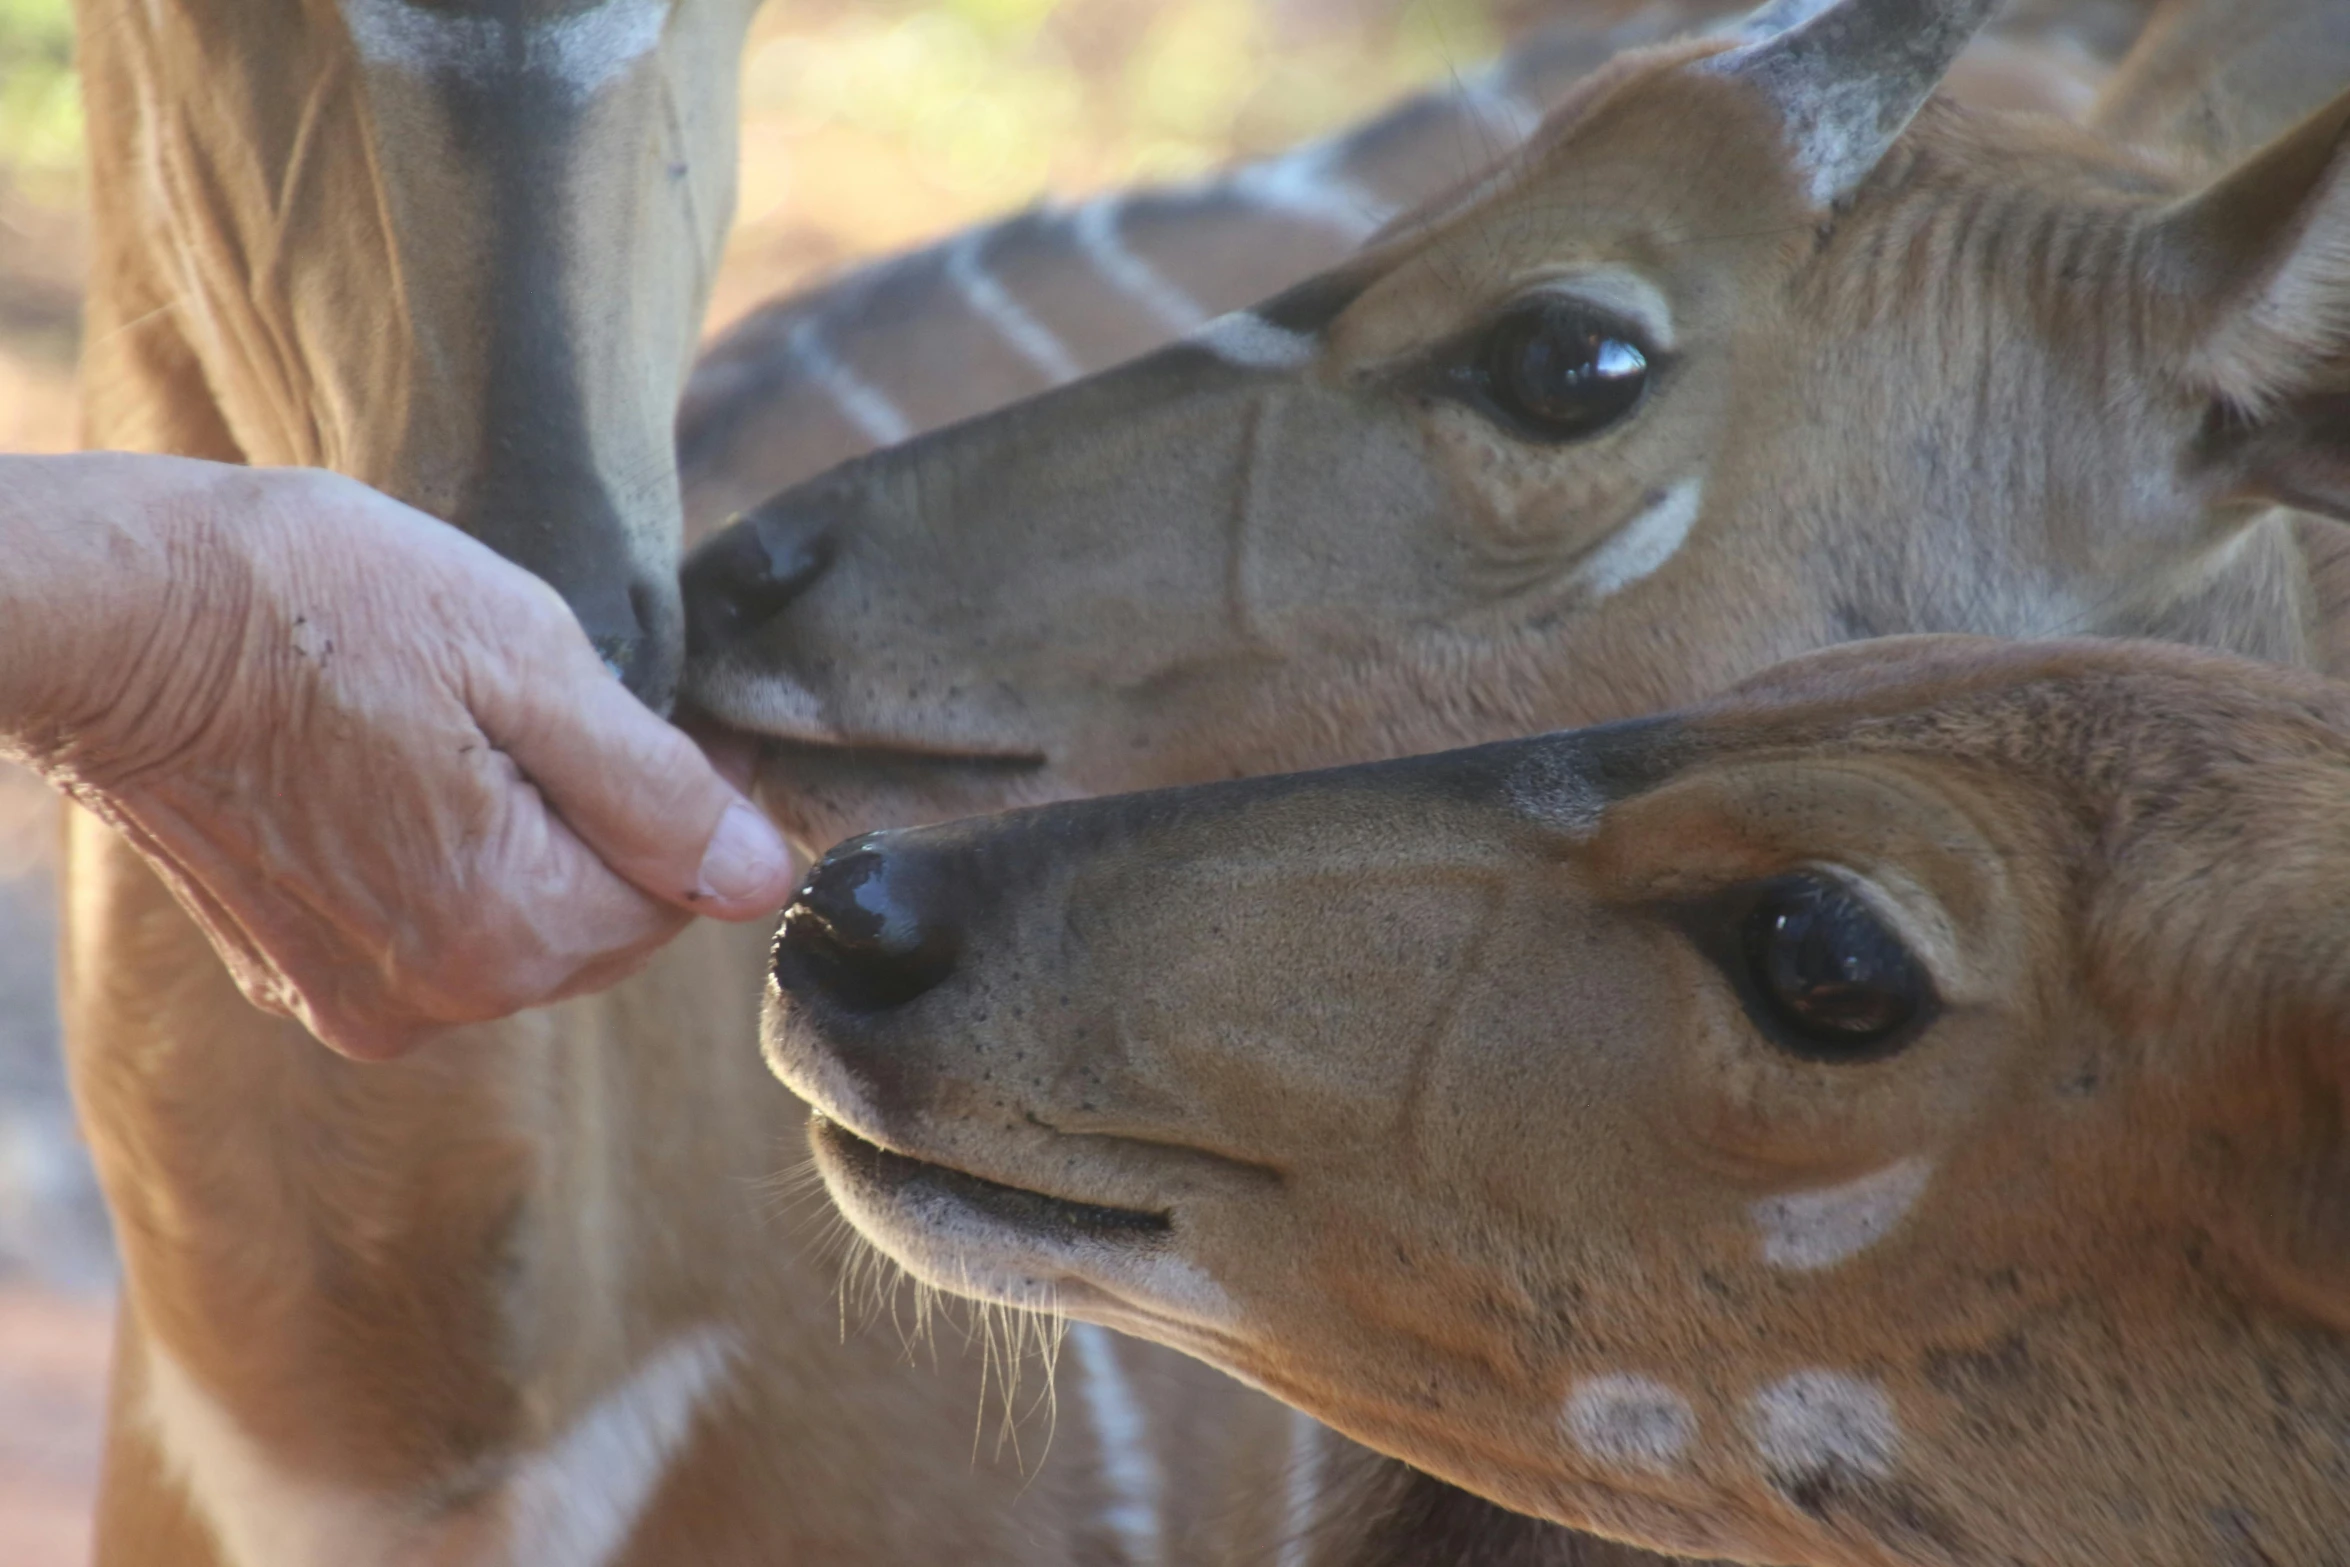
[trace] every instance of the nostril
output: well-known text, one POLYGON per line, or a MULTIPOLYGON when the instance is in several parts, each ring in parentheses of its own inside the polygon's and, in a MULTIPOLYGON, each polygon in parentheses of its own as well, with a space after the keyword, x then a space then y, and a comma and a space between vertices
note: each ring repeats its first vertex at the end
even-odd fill
POLYGON ((774 946, 773 971, 778 986, 788 993, 815 993, 851 1010, 869 1013, 903 1005, 936 987, 953 971, 961 935, 952 922, 923 907, 912 876, 887 853, 884 840, 875 834, 841 846, 816 866, 785 913, 774 946))
POLYGON ((697 654, 711 652, 743 637, 780 612, 822 574, 833 558, 833 507, 805 500, 768 503, 736 519, 696 550, 683 569, 689 651, 697 654))

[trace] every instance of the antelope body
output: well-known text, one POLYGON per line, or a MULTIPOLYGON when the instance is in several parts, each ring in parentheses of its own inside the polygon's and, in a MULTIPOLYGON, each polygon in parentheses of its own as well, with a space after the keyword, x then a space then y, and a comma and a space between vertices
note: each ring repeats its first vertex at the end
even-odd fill
POLYGON ((830 1189, 861 1228, 922 1278, 1159 1337, 1272 1390, 1352 1435, 1514 1507, 1663 1549, 1830 1567, 2340 1562, 2350 1520, 2350 1302, 2343 1124, 2350 1097, 2350 692, 2309 674, 2163 645, 1916 638, 1814 654, 1685 714, 1352 769, 1096 801, 855 841, 814 872, 778 943, 774 1058, 825 1115, 815 1140, 830 1189))

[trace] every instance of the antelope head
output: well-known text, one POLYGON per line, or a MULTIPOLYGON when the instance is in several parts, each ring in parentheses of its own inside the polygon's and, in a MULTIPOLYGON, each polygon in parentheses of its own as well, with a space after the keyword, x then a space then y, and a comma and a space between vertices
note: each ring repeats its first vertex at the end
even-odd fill
POLYGON ((1523 154, 1386 235, 1350 263, 1149 358, 838 469, 768 502, 688 562, 689 694, 717 716, 771 740, 772 801, 804 837, 1047 798, 1420 751, 1670 706, 1820 644, 1898 631, 2124 632, 2198 638, 2285 660, 2303 659, 2301 607, 2275 571, 2286 530, 2249 526, 2272 497, 2340 514, 2350 502, 2330 403, 2350 285, 2343 266, 2346 101, 2202 191, 2138 155, 2049 121, 1926 102, 1990 0, 1845 0, 1767 9, 1742 33, 1623 56, 1577 89, 1523 154))
POLYGON ((1816 1564, 2195 1564, 2330 1561, 2350 1528, 2350 960, 2350 695, 2311 676, 2170 645, 1912 638, 1820 653, 1687 714, 1344 770, 1121 797, 851 841, 812 874, 778 942, 770 1060, 819 1109, 818 1160, 841 1208, 892 1257, 938 1286, 1116 1325, 1196 1353, 1365 1441, 1511 1507, 1685 1554, 1816 1564))
POLYGON ((733 201, 735 67, 749 0, 167 0, 132 22, 93 5, 84 28, 96 157, 120 172, 101 185, 101 269, 161 268, 157 277, 108 277, 99 293, 148 315, 95 325, 91 397, 106 438, 263 462, 321 464, 359 476, 465 528, 559 589, 612 665, 644 696, 666 701, 683 644, 674 580, 682 529, 671 425, 733 201), (193 383, 199 395, 165 400, 184 425, 198 400, 216 407, 215 429, 141 430, 153 372, 193 383))

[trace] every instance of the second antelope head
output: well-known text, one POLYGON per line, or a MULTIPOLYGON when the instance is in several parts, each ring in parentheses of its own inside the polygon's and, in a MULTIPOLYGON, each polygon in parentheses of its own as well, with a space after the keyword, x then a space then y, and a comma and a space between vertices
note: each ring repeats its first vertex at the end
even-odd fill
POLYGON ((2250 526, 2266 501, 2350 510, 2334 387, 2350 293, 2341 240, 2350 219, 2350 101, 2333 105, 2268 152, 2199 190, 2147 158, 2047 121, 1925 102, 1989 0, 1850 0, 1769 9, 1742 38, 1693 41, 1619 59, 1572 95, 1525 153, 1324 276, 1140 362, 838 469, 754 512, 689 565, 690 694, 718 716, 775 741, 774 802, 808 839, 953 810, 1409 752, 1656 709, 1817 645, 1895 631, 2122 632, 2202 640, 2291 661, 2309 659, 2304 580, 2287 525, 2250 526))
POLYGON ((2309 674, 2152 643, 2016 644, 1925 637, 1815 654, 1697 712, 1352 769, 1121 797, 852 841, 816 870, 778 941, 770 1058, 819 1111, 818 1160, 844 1212, 916 1275, 946 1288, 1112 1324, 1182 1347, 1427 1470, 1519 1509, 1688 1555, 1841 1567, 2174 1567, 2337 1560, 2350 1509, 2350 694, 2309 674))

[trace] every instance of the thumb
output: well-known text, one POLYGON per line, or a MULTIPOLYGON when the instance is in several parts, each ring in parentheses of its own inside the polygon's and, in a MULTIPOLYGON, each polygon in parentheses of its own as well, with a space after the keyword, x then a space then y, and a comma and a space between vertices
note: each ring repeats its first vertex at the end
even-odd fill
POLYGON ((788 901, 795 880, 791 852, 775 826, 717 770, 694 740, 647 709, 611 677, 580 637, 578 659, 562 660, 562 678, 509 685, 495 706, 514 710, 476 713, 489 740, 510 756, 566 825, 616 873, 655 899, 722 919, 747 920, 771 913, 788 901))

